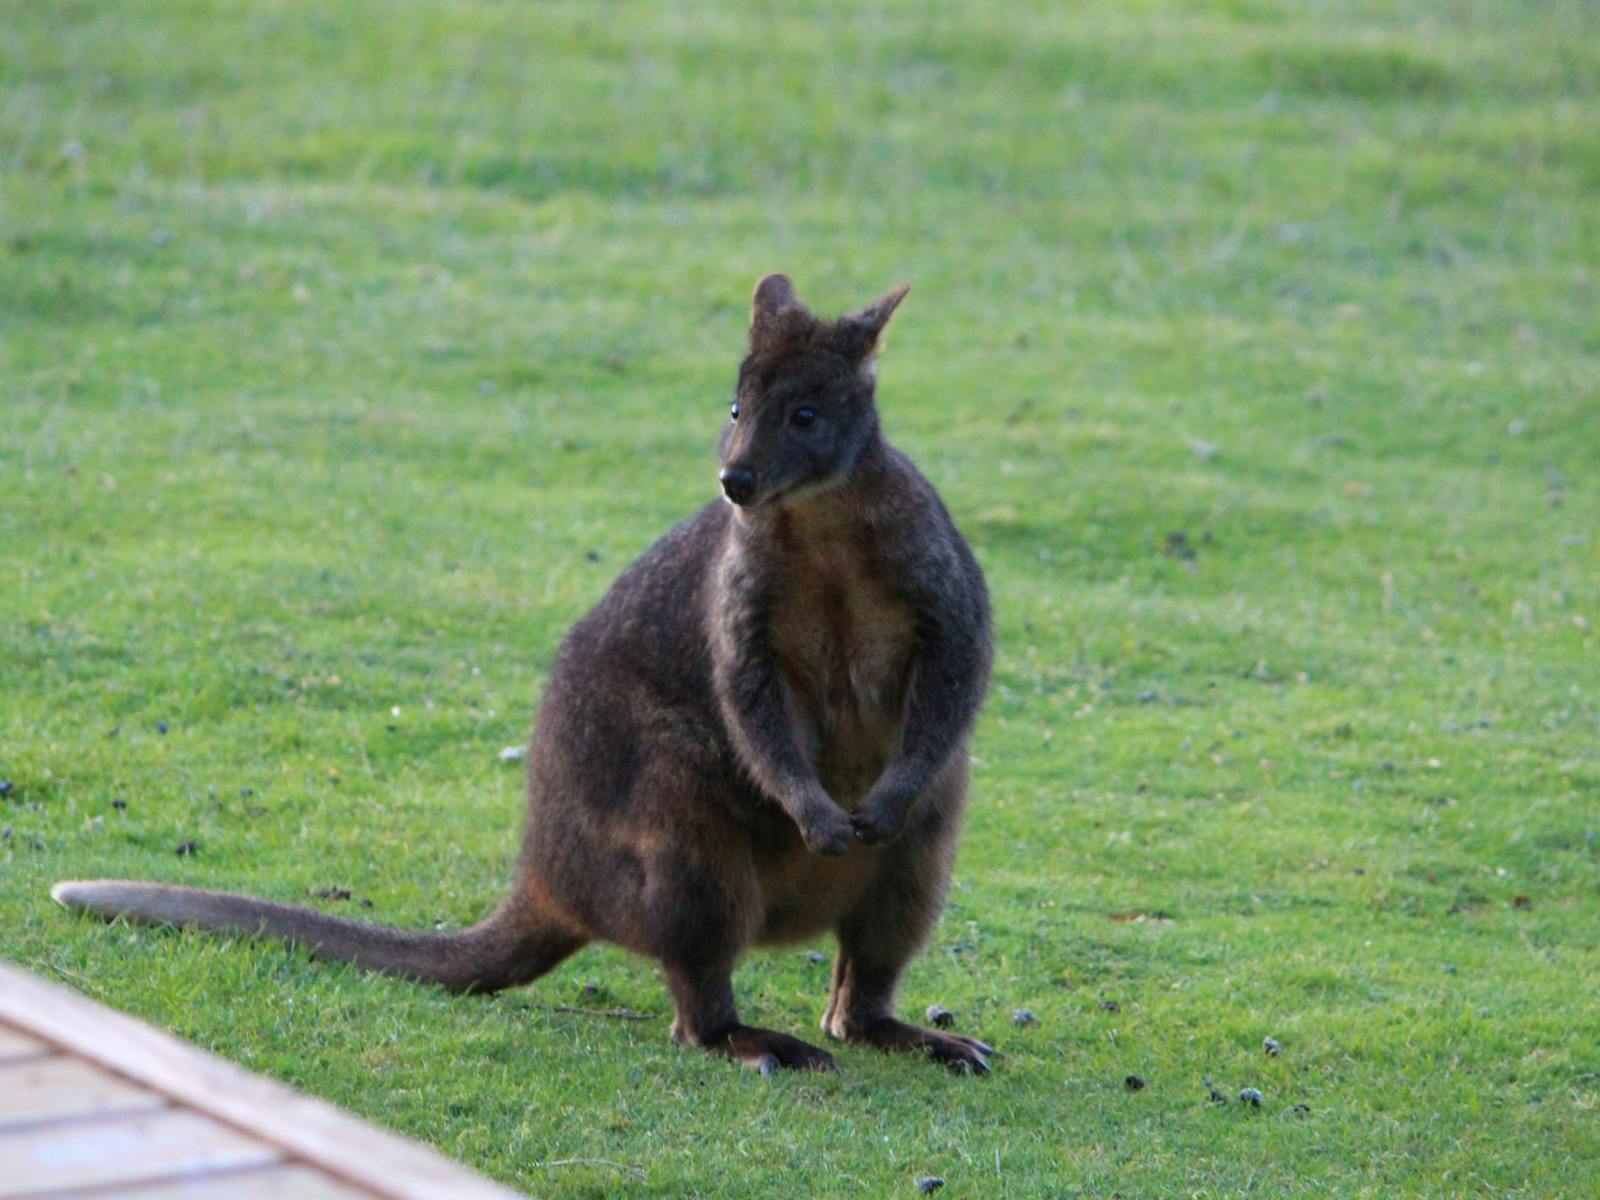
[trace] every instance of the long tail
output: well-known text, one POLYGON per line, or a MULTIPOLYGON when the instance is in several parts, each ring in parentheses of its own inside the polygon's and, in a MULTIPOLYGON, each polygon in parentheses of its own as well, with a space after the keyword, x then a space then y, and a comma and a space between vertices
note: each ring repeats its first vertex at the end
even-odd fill
POLYGON ((107 919, 121 917, 140 924, 170 924, 284 939, 303 945, 317 957, 353 963, 385 973, 438 984, 454 991, 492 991, 528 982, 555 966, 587 941, 513 896, 478 925, 451 932, 404 931, 251 897, 212 890, 129 881, 62 881, 51 889, 53 899, 70 909, 93 912, 107 919))

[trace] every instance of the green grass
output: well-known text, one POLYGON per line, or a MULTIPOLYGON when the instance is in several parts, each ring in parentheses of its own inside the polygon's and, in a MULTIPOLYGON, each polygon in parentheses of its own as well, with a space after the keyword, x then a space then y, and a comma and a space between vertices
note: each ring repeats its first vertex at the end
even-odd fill
MULTIPOLYGON (((0 4, 0 738, 0 954, 548 1196, 904 1195, 933 1173, 957 1196, 1588 1196, 1600 1189, 1600 495, 1600 48, 1592 3, 1218 3, 761 5, 23 3, 0 4), (394 924, 467 923, 497 899, 515 850, 520 777, 496 752, 523 739, 559 636, 636 553, 706 497, 754 278, 782 268, 820 309, 851 307, 909 279, 879 388, 888 430, 940 486, 990 574, 1003 649, 977 745, 976 800, 947 918, 904 989, 908 1011, 941 1001, 1006 1055, 981 1082, 847 1048, 842 1077, 766 1079, 673 1047, 654 966, 594 948, 525 992, 468 1000, 319 964, 290 949, 73 920, 46 900, 53 879, 111 874, 234 887, 288 900, 343 885, 394 924), (1204 1079, 1265 1092, 1264 1108, 1208 1104, 1204 1079), (562 1011, 617 1006, 651 1015, 634 1023, 562 1011)), ((753 955, 735 983, 749 1019, 810 1036, 828 974, 801 949, 753 955)))

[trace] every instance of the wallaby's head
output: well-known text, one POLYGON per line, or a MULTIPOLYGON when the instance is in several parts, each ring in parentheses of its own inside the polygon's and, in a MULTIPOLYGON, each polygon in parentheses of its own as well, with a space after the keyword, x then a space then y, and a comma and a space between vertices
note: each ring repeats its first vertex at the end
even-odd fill
POLYGON ((832 321, 821 320, 800 302, 785 275, 769 275, 757 283, 748 353, 741 366, 728 423, 722 436, 720 481, 727 498, 740 507, 754 507, 846 479, 877 432, 874 357, 889 318, 908 290, 908 284, 895 288, 870 305, 832 321))

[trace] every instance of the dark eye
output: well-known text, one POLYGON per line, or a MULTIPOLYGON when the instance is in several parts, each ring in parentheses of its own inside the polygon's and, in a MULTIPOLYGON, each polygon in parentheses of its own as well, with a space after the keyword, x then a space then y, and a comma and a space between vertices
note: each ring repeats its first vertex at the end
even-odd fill
POLYGON ((731 405, 730 414, 732 420, 737 421, 740 414, 740 405, 736 402, 731 405))
POLYGON ((813 409, 806 407, 802 407, 795 410, 791 415, 790 419, 792 424, 797 427, 803 428, 811 426, 816 421, 816 415, 813 409))

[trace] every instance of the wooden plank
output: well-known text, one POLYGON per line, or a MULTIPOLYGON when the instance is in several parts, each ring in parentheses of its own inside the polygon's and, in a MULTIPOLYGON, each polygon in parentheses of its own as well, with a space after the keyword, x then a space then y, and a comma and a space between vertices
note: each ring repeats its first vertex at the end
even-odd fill
POLYGON ((24 1034, 16 1029, 4 1024, 0 1024, 0 1063, 32 1058, 48 1053, 49 1049, 41 1042, 24 1034))
POLYGON ((152 1115, 105 1121, 71 1123, 0 1135, 0 1199, 73 1189, 166 1179, 192 1178, 216 1172, 266 1165, 281 1160, 281 1151, 255 1138, 247 1137, 201 1114, 168 1109, 152 1115))
POLYGON ((339 1183, 313 1169, 299 1166, 285 1166, 234 1174, 224 1174, 198 1179, 122 1187, 109 1192, 100 1189, 51 1193, 48 1200, 375 1200, 375 1194, 339 1183))
POLYGON ((0 962, 0 1021, 12 1023, 31 1035, 274 1144, 289 1155, 393 1200, 524 1200, 520 1196, 419 1145, 374 1128, 330 1106, 202 1052, 159 1030, 0 962))
POLYGON ((35 1125, 76 1118, 125 1114, 169 1107, 167 1098, 131 1083, 103 1069, 65 1054, 0 1068, 0 1133, 35 1125))

